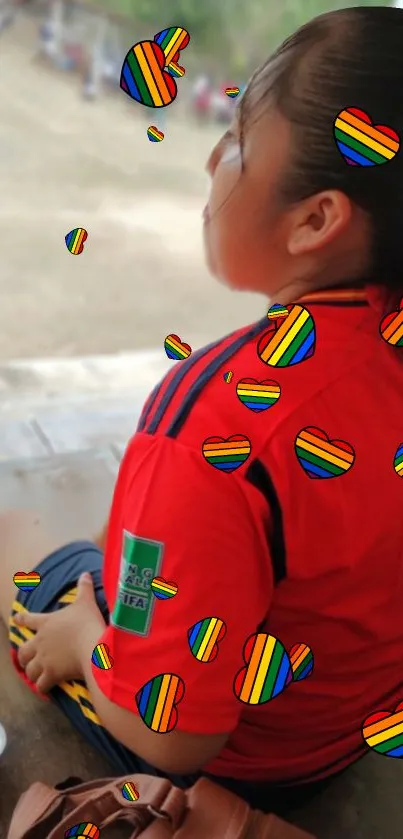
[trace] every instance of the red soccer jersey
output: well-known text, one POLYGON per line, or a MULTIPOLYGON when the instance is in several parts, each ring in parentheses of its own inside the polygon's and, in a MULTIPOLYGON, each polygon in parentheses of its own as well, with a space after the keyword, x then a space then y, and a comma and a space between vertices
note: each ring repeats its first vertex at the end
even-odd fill
POLYGON ((104 583, 111 621, 103 637, 116 663, 110 671, 93 670, 99 686, 112 701, 140 716, 152 730, 167 731, 176 723, 179 730, 200 734, 231 733, 224 749, 205 769, 216 775, 289 784, 311 781, 339 770, 363 753, 362 720, 376 710, 393 709, 403 699, 402 678, 396 664, 403 659, 403 624, 402 459, 403 369, 398 349, 388 346, 379 333, 381 313, 364 292, 340 290, 315 293, 292 307, 280 307, 259 322, 202 349, 177 364, 150 396, 121 465, 111 512, 104 568, 104 583))

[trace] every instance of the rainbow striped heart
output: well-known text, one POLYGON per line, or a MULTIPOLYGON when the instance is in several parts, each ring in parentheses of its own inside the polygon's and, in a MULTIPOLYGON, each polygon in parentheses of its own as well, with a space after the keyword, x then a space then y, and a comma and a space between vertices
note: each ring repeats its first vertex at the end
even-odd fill
POLYGON ((91 659, 93 664, 97 667, 102 670, 107 670, 111 669, 114 665, 114 660, 110 653, 108 645, 104 644, 98 644, 93 650, 91 659))
POLYGON ((283 308, 279 311, 278 307, 269 309, 268 316, 270 323, 269 329, 262 335, 257 344, 257 352, 260 359, 266 364, 273 367, 286 367, 295 365, 309 359, 313 356, 315 349, 316 336, 314 320, 308 310, 300 304, 286 306, 288 314, 284 316, 283 308))
POLYGON ((403 298, 402 298, 399 305, 399 310, 387 314, 382 320, 379 327, 381 336, 385 342, 392 346, 400 348, 403 347, 403 298))
POLYGON ((164 133, 161 131, 155 126, 152 125, 148 127, 147 132, 148 139, 152 142, 161 142, 164 138, 164 133))
POLYGON ((180 78, 184 76, 185 74, 185 70, 183 67, 172 61, 168 64, 167 69, 170 74, 175 78, 180 78))
POLYGON ((345 161, 348 165, 366 167, 380 165, 390 162, 398 153, 400 146, 400 137, 392 128, 382 125, 374 125, 371 119, 367 113, 355 107, 348 107, 340 112, 337 116, 334 123, 334 135, 337 147, 345 161))
POLYGON ((267 380, 259 382, 255 379, 246 378, 239 381, 236 388, 237 395, 242 404, 249 409, 257 413, 269 409, 279 400, 281 393, 280 385, 276 381, 267 380))
POLYGON ((209 437, 203 442, 202 451, 203 455, 207 462, 221 471, 229 473, 233 472, 245 463, 249 457, 251 452, 251 444, 249 439, 244 435, 234 435, 226 439, 219 437, 209 437))
POLYGON ((93 823, 86 823, 82 822, 74 825, 65 831, 64 835, 65 839, 85 839, 99 839, 100 835, 100 831, 97 825, 93 823))
POLYGON ((230 98, 235 98, 239 95, 240 91, 239 87, 234 86, 236 87, 227 87, 225 90, 225 94, 230 98))
POLYGON ((176 674, 165 673, 157 676, 147 682, 135 695, 135 699, 138 711, 144 723, 152 730, 158 733, 168 733, 176 727, 178 719, 178 712, 177 707, 185 695, 185 685, 182 679, 176 674))
POLYGON ((36 589, 40 585, 41 581, 41 577, 39 573, 35 572, 29 572, 29 573, 21 571, 14 574, 13 581, 19 590, 25 592, 30 592, 36 589))
POLYGON ((394 469, 398 476, 403 477, 403 441, 398 447, 395 454, 394 459, 394 469))
POLYGON ((300 643, 302 644, 297 644, 292 647, 289 654, 290 656, 291 667, 293 675, 293 681, 300 681, 311 675, 313 671, 314 662, 312 650, 306 644, 300 643))
POLYGON ((126 782, 122 787, 122 794, 125 799, 133 802, 139 800, 139 793, 134 783, 132 782, 126 782))
POLYGON ((181 339, 175 334, 170 334, 165 338, 164 345, 165 351, 168 358, 175 360, 183 360, 189 357, 192 352, 192 348, 187 344, 181 341, 181 339))
POLYGON ((355 451, 349 443, 339 440, 331 440, 323 430, 315 427, 306 427, 300 431, 295 440, 295 450, 299 463, 309 477, 313 479, 320 479, 333 478, 343 475, 351 469, 355 460, 355 451))
POLYGON ((216 616, 202 619, 192 626, 188 631, 188 641, 190 650, 195 659, 203 663, 208 663, 215 660, 219 651, 219 645, 225 636, 227 630, 225 622, 216 616))
POLYGON ((369 747, 374 751, 382 755, 394 758, 403 758, 403 702, 398 704, 394 712, 386 711, 375 712, 367 717, 362 724, 362 734, 363 738, 369 747))
POLYGON ((178 587, 176 583, 166 581, 163 577, 155 577, 151 582, 151 588, 156 598, 162 600, 171 599, 176 595, 178 591, 178 587))

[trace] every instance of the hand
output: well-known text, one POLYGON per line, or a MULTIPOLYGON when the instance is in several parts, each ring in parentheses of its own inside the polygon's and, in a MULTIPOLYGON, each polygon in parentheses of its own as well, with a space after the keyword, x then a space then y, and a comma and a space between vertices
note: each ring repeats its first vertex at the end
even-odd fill
POLYGON ((18 660, 30 681, 35 684, 39 692, 46 693, 63 681, 83 679, 82 659, 84 646, 88 647, 88 657, 91 658, 92 650, 103 634, 106 624, 96 602, 91 575, 86 573, 80 576, 76 599, 73 603, 55 612, 42 614, 25 612, 16 614, 14 618, 17 625, 27 627, 36 633, 34 637, 23 644, 18 650, 18 660))

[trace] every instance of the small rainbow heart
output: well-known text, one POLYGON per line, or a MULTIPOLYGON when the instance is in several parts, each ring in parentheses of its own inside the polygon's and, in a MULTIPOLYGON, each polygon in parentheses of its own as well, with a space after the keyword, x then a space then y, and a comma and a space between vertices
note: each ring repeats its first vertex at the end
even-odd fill
POLYGON ((383 125, 374 125, 371 119, 367 113, 355 107, 348 107, 340 112, 336 117, 334 124, 334 135, 337 147, 346 163, 353 166, 368 167, 389 163, 398 153, 400 146, 400 138, 394 129, 383 125))
POLYGON ((387 314, 382 320, 380 326, 380 333, 384 341, 394 347, 403 347, 403 297, 399 305, 399 310, 387 314))
POLYGON ((231 383, 233 376, 233 371, 227 371, 223 376, 224 381, 229 384, 230 383, 231 383))
POLYGON ((331 440, 323 430, 315 427, 306 427, 300 431, 295 440, 295 450, 299 463, 308 476, 313 479, 326 479, 338 477, 348 472, 354 464, 355 458, 355 451, 349 443, 339 440, 331 440))
POLYGON ((239 381, 236 388, 237 395, 242 404, 249 409, 257 413, 267 410, 275 405, 279 399, 281 394, 281 389, 279 384, 275 381, 267 380, 260 382, 254 379, 245 378, 239 381))
POLYGON ((398 447, 394 457, 394 469, 398 476, 403 477, 403 441, 398 447))
POLYGON ((14 583, 20 591, 26 592, 30 592, 36 589, 40 585, 41 581, 41 577, 39 573, 35 572, 15 572, 13 579, 14 583))
POLYGON ((219 437, 209 437, 203 442, 202 451, 203 455, 207 462, 221 471, 229 473, 234 471, 244 464, 249 457, 251 452, 251 444, 249 439, 243 435, 234 435, 226 439, 219 437))
POLYGON ((376 712, 368 716, 364 721, 362 725, 362 735, 369 748, 378 753, 385 756, 402 759, 403 757, 403 702, 398 705, 393 713, 384 710, 376 712))
POLYGON ((108 645, 102 644, 98 644, 93 650, 91 659, 93 664, 100 669, 104 670, 108 670, 112 668, 114 664, 114 661, 110 653, 108 645))
POLYGON ((268 320, 273 320, 284 317, 288 317, 289 311, 287 307, 280 304, 273 304, 269 309, 267 313, 268 320))
POLYGON ((139 793, 134 783, 130 782, 126 782, 122 787, 122 794, 125 799, 129 801, 137 801, 139 798, 139 793))
POLYGON ((78 255, 82 253, 84 249, 84 244, 88 237, 88 234, 86 230, 82 228, 76 228, 66 234, 65 239, 66 246, 70 253, 74 255, 78 255))
POLYGON ((100 835, 100 831, 98 827, 93 823, 86 823, 82 822, 75 825, 66 830, 64 834, 65 839, 70 839, 70 837, 74 837, 74 839, 99 839, 100 835))
POLYGON ((183 67, 172 61, 167 67, 168 72, 175 78, 180 78, 184 76, 185 74, 185 70, 183 67))
POLYGON ((155 577, 151 582, 151 588, 156 598, 162 600, 171 599, 176 595, 178 591, 178 587, 176 583, 166 581, 163 577, 155 577))
POLYGON ((188 630, 188 641, 190 650, 195 659, 203 663, 211 662, 215 660, 219 651, 219 645, 225 636, 227 630, 225 622, 217 617, 209 617, 199 621, 188 630))
POLYGON ((147 135, 150 142, 155 142, 153 143, 161 142, 164 138, 165 134, 161 131, 155 126, 149 126, 147 129, 147 135))
POLYGON ((239 87, 229 87, 225 89, 225 94, 230 98, 235 98, 239 95, 240 91, 239 87))
POLYGON ((302 644, 297 644, 292 647, 289 654, 293 676, 293 681, 302 681, 313 673, 314 662, 313 655, 311 648, 305 644, 301 643, 302 644))
POLYGON ((183 360, 189 357, 192 352, 192 348, 187 344, 181 341, 178 335, 173 334, 169 334, 165 339, 164 344, 165 351, 168 358, 175 360, 183 360))

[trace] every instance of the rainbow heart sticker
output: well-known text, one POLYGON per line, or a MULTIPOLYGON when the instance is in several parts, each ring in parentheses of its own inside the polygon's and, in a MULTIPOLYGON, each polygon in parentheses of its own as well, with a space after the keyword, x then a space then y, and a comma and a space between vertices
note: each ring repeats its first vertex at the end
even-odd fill
POLYGON ((192 626, 188 631, 188 641, 191 653, 199 662, 206 663, 214 661, 218 655, 219 645, 225 636, 227 630, 225 622, 216 616, 202 619, 192 626))
POLYGON ((244 646, 243 655, 246 666, 239 671, 235 678, 233 688, 236 698, 245 704, 252 705, 262 705, 279 695, 292 682, 293 676, 289 657, 282 643, 272 635, 264 633, 250 635, 244 646))
POLYGON ((225 94, 230 98, 235 98, 239 95, 240 91, 239 87, 227 87, 225 90, 225 94))
POLYGON ((394 469, 398 476, 403 477, 403 441, 398 447, 394 457, 394 469))
POLYGON ((207 462, 221 471, 229 473, 234 471, 244 464, 249 457, 251 452, 251 444, 249 439, 243 435, 234 435, 226 439, 219 437, 209 437, 203 442, 202 451, 203 455, 207 462))
POLYGON ((94 665, 100 669, 105 670, 111 669, 114 665, 114 661, 110 653, 108 645, 104 644, 98 644, 93 650, 91 660, 94 665))
POLYGON ((259 382, 255 379, 250 379, 246 378, 239 381, 236 388, 237 395, 242 404, 249 409, 257 413, 267 410, 275 405, 279 399, 281 394, 281 389, 279 384, 275 381, 267 380, 259 382))
POLYGON ((173 334, 169 334, 165 339, 164 344, 165 351, 168 358, 175 360, 183 360, 189 357, 192 352, 192 348, 187 344, 181 341, 178 335, 173 334))
POLYGON ((382 755, 389 757, 403 759, 403 702, 398 704, 394 712, 386 711, 375 712, 367 717, 362 724, 362 735, 369 748, 382 755))
POLYGON ((186 48, 190 41, 190 35, 185 28, 173 26, 165 29, 158 33, 154 37, 154 41, 160 46, 164 53, 165 57, 165 62, 168 66, 173 63, 176 64, 179 58, 180 52, 186 48))
POLYGON ((164 70, 166 64, 166 60, 163 50, 160 45, 152 41, 141 41, 132 46, 126 55, 122 67, 120 81, 120 88, 131 98, 143 105, 153 108, 166 107, 174 101, 177 95, 177 89, 176 84, 172 76, 164 70))
POLYGON ((19 590, 25 592, 31 592, 39 586, 41 582, 41 577, 39 573, 35 572, 29 572, 29 573, 21 571, 22 572, 16 572, 13 577, 13 581, 19 590))
POLYGON ((148 127, 147 132, 148 139, 152 142, 156 143, 157 142, 161 142, 164 138, 165 134, 161 131, 155 126, 152 125, 148 127))
POLYGON ((149 729, 158 733, 168 733, 176 727, 178 719, 177 705, 182 701, 185 693, 185 686, 183 680, 175 674, 166 673, 158 675, 146 683, 138 692, 135 697, 137 708, 140 716, 149 729))
POLYGON ((403 298, 402 298, 399 305, 399 310, 387 314, 382 320, 380 326, 380 334, 384 341, 394 347, 403 347, 403 298))
POLYGON ((314 321, 308 310, 300 304, 286 306, 287 316, 281 311, 269 309, 268 317, 271 322, 269 329, 262 335, 257 344, 257 352, 260 359, 266 364, 273 367, 286 367, 295 365, 311 358, 314 354, 316 337, 314 321))
POLYGON ((88 237, 88 234, 86 230, 82 228, 76 228, 66 234, 65 239, 66 246, 69 252, 74 255, 78 255, 82 253, 84 249, 84 244, 88 237))
POLYGON ((170 599, 174 597, 178 592, 178 588, 177 584, 167 581, 161 577, 155 577, 151 582, 151 588, 156 598, 162 600, 170 599))
POLYGON ((287 317, 289 313, 289 307, 278 304, 273 304, 269 309, 267 313, 268 320, 271 320, 283 317, 287 317))
POLYGON ((185 69, 179 65, 175 62, 171 61, 167 67, 168 72, 175 78, 180 78, 184 76, 185 74, 185 69))
POLYGON ((134 783, 130 782, 126 782, 122 787, 122 794, 125 799, 133 802, 138 800, 140 796, 138 791, 134 783))
POLYGON ((293 646, 289 655, 282 643, 275 636, 265 633, 258 633, 250 636, 244 645, 243 656, 246 666, 239 671, 234 679, 233 690, 236 698, 244 704, 253 705, 261 705, 270 701, 283 692, 291 682, 301 681, 313 673, 313 655, 311 650, 306 644, 297 644, 293 646))
POLYGON ((290 651, 290 660, 293 676, 293 681, 301 681, 311 675, 313 671, 314 663, 313 654, 311 648, 305 644, 295 644, 290 651))
POLYGON ((223 378, 226 383, 231 383, 233 376, 233 371, 227 371, 227 372, 223 374, 223 378))
POLYGON ((334 135, 337 147, 346 163, 353 166, 369 167, 388 163, 396 156, 400 147, 400 138, 394 129, 383 125, 374 125, 371 119, 367 113, 355 107, 348 107, 340 112, 337 116, 334 123, 334 135))
POLYGON ((99 839, 100 835, 100 831, 98 827, 93 823, 86 823, 82 822, 75 825, 66 830, 64 834, 65 839, 70 839, 70 837, 74 837, 74 839, 99 839))
POLYGON ((300 431, 295 440, 295 450, 299 463, 309 477, 313 479, 325 479, 339 477, 351 469, 355 460, 355 451, 349 443, 339 440, 331 440, 323 430, 315 427, 306 427, 300 431))

